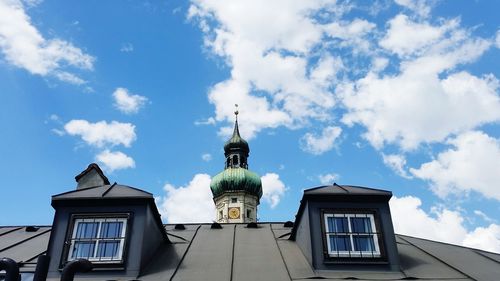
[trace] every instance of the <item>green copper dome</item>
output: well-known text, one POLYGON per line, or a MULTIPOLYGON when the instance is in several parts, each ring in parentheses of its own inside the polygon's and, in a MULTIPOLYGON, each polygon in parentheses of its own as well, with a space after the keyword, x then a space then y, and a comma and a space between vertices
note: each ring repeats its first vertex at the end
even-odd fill
POLYGON ((214 198, 215 198, 221 195, 225 192, 239 191, 243 191, 256 196, 260 199, 262 195, 262 185, 260 177, 255 173, 243 168, 228 168, 223 171, 212 178, 210 186, 214 198))

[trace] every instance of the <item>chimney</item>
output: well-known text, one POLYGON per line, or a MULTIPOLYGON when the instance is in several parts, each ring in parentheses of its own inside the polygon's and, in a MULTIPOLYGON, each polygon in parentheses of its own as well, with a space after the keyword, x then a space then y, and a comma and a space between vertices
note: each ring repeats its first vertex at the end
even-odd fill
POLYGON ((77 190, 87 188, 106 185, 109 185, 110 183, 108 179, 98 165, 92 162, 85 170, 75 177, 77 184, 77 190))

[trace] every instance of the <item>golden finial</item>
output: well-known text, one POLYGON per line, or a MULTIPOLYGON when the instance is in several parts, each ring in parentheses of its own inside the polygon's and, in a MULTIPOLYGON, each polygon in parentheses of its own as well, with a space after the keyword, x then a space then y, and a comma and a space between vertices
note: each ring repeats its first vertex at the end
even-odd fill
POLYGON ((236 109, 234 113, 236 117, 236 120, 239 113, 238 108, 238 104, 235 104, 235 107, 236 109))

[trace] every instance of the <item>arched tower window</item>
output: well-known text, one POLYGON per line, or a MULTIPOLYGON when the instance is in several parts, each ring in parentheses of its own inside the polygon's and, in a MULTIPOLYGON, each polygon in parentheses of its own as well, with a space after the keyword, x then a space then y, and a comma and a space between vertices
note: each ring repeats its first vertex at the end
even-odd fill
POLYGON ((233 155, 233 157, 232 161, 234 166, 238 166, 239 164, 238 160, 238 156, 237 155, 233 155))

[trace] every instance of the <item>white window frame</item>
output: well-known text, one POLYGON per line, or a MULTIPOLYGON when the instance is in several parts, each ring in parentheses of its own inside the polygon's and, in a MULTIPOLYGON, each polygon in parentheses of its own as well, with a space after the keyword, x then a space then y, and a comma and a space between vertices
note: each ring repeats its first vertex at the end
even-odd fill
POLYGON ((125 240, 127 225, 127 218, 115 217, 89 217, 87 218, 78 218, 74 219, 74 222, 71 236, 71 240, 69 244, 69 249, 67 259, 67 261, 78 259, 79 257, 73 258, 73 253, 75 242, 88 241, 88 238, 83 239, 79 238, 76 238, 77 232, 78 227, 80 223, 99 223, 97 231, 97 238, 91 238, 91 241, 95 242, 94 251, 92 257, 84 257, 92 262, 103 263, 115 263, 123 261, 123 256, 125 240), (122 222, 123 225, 121 230, 120 237, 116 238, 101 238, 101 228, 104 222, 122 222), (104 241, 120 241, 119 245, 117 257, 99 257, 98 254, 99 243, 104 241))
POLYGON ((374 216, 373 214, 365 213, 324 213, 324 227, 326 236, 326 244, 328 253, 330 257, 352 257, 373 258, 377 258, 381 257, 380 247, 378 241, 378 229, 376 228, 374 216), (349 236, 350 241, 351 251, 331 251, 330 236, 338 236, 341 235, 349 236), (374 244, 375 251, 354 251, 354 236, 365 236, 367 235, 372 236, 374 244), (353 233, 351 223, 351 218, 369 218, 371 226, 372 231, 371 233, 363 234, 353 233), (347 218, 348 232, 342 233, 333 233, 333 231, 329 229, 328 224, 328 219, 333 217, 347 218))

